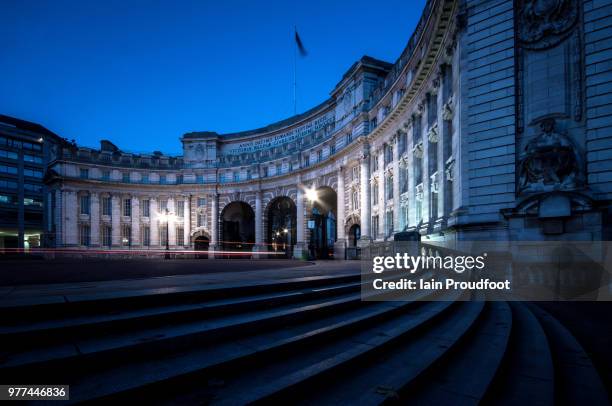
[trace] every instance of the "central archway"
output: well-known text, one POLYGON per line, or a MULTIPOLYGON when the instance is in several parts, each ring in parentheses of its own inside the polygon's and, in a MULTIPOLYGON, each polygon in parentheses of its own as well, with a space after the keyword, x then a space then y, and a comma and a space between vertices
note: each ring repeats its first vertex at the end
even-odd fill
POLYGON ((245 256, 250 256, 255 240, 255 216, 252 207, 244 202, 237 201, 228 204, 223 210, 221 214, 221 248, 228 253, 222 255, 227 258, 232 257, 240 257, 243 251, 245 256))
POLYGON ((278 257, 284 255, 289 258, 292 256, 293 250, 292 248, 296 241, 296 206, 291 198, 285 196, 276 198, 269 203, 267 211, 267 242, 269 251, 278 254, 273 257, 278 257))
POLYGON ((334 255, 334 244, 337 234, 336 228, 337 198, 336 192, 330 187, 324 186, 316 190, 316 198, 312 201, 311 224, 313 227, 311 230, 310 248, 311 256, 317 259, 331 259, 334 255))
POLYGON ((202 251, 197 253, 197 258, 207 259, 208 257, 209 244, 210 242, 209 237, 205 235, 198 235, 194 240, 194 250, 197 251, 202 251))

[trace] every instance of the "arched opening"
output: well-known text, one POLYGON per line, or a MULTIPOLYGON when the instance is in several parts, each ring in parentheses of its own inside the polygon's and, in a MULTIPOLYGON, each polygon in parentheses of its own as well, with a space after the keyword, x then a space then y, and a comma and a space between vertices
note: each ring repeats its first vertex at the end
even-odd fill
POLYGON ((267 235, 268 251, 276 253, 275 258, 283 255, 277 254, 283 254, 290 259, 293 251, 292 248, 296 241, 296 207, 292 199, 288 197, 278 197, 270 202, 267 212, 267 235))
POLYGON ((348 246, 351 247, 356 247, 357 243, 360 238, 360 225, 358 224, 353 224, 350 228, 348 234, 348 246))
POLYGON ((336 221, 337 199, 336 193, 331 187, 321 187, 315 191, 312 201, 312 210, 309 225, 311 236, 309 246, 309 250, 312 256, 317 259, 329 259, 333 258, 334 252, 334 243, 336 240, 336 221))
POLYGON ((209 244, 210 241, 208 237, 203 235, 202 235, 195 237, 194 243, 194 247, 195 251, 202 251, 202 253, 198 253, 197 256, 199 258, 206 259, 208 258, 208 254, 209 244))
POLYGON ((255 227, 254 220, 255 216, 251 206, 244 202, 233 202, 225 206, 221 214, 221 248, 228 253, 222 256, 228 258, 233 257, 250 256, 255 240, 255 227), (246 253, 241 255, 241 252, 246 253))

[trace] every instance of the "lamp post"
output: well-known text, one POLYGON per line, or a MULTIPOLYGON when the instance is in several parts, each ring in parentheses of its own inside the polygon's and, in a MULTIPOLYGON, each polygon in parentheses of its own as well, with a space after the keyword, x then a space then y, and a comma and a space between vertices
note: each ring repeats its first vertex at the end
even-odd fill
POLYGON ((172 218, 172 214, 169 212, 168 208, 165 208, 164 212, 160 213, 159 215, 162 221, 162 222, 166 224, 165 236, 166 244, 166 249, 165 247, 166 252, 164 258, 166 259, 170 259, 169 246, 169 230, 170 222, 172 218))

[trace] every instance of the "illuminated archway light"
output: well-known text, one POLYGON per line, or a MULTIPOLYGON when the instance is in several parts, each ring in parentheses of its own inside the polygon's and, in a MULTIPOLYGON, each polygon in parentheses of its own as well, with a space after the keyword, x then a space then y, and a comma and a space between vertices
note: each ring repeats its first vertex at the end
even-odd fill
POLYGON ((311 188, 306 188, 305 190, 305 194, 307 199, 312 202, 317 201, 318 197, 318 191, 313 187, 311 188))

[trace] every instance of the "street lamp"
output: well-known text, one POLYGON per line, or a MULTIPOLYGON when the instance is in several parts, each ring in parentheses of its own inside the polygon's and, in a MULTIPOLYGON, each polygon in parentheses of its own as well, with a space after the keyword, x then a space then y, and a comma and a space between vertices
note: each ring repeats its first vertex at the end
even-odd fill
POLYGON ((165 235, 166 243, 166 248, 165 259, 170 259, 169 246, 169 230, 170 222, 174 219, 174 215, 169 212, 168 208, 164 208, 166 209, 158 215, 161 221, 161 222, 166 224, 166 231, 165 235))

